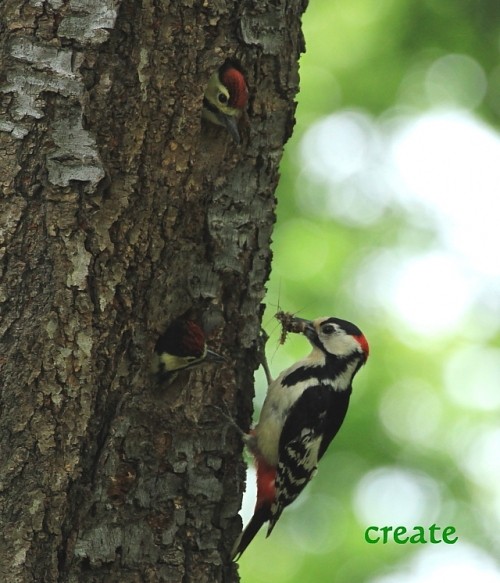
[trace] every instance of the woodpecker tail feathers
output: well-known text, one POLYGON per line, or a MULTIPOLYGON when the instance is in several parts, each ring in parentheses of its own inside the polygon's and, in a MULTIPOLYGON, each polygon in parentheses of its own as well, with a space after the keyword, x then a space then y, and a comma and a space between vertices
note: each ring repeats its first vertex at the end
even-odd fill
POLYGON ((235 561, 239 560, 240 557, 256 535, 264 523, 269 520, 271 516, 270 505, 264 505, 257 509, 256 509, 252 518, 248 524, 239 536, 234 545, 231 554, 231 559, 235 561))

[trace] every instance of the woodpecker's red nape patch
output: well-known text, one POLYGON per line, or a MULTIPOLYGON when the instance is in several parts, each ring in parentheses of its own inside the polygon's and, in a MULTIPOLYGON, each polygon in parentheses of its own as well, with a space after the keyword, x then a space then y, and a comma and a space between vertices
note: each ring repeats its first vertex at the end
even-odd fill
POLYGON ((182 336, 180 343, 185 355, 202 356, 205 344, 205 336, 203 331, 198 324, 191 320, 186 320, 182 336))
POLYGON ((364 335, 358 335, 360 336, 355 336, 353 337, 357 340, 361 347, 365 355, 365 359, 367 359, 369 355, 369 346, 367 341, 364 335))
POLYGON ((233 66, 230 66, 221 70, 221 81, 229 91, 229 99, 228 103, 230 107, 236 108, 242 110, 246 106, 248 99, 248 90, 244 76, 241 71, 240 71, 233 66))

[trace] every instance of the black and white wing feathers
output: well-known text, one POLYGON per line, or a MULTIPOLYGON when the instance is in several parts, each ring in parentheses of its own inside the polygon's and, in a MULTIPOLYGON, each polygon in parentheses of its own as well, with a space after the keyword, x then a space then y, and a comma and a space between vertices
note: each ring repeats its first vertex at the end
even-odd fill
POLYGON ((271 516, 267 535, 268 537, 285 507, 294 501, 314 475, 319 461, 342 424, 346 414, 351 390, 335 391, 329 386, 319 384, 307 388, 291 408, 280 437, 279 448, 279 458, 276 477, 276 497, 271 509, 271 516))

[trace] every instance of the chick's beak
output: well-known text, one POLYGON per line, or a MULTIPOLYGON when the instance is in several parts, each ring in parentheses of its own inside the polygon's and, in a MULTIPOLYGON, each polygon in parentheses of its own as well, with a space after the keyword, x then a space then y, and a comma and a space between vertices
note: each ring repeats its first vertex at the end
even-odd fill
POLYGON ((236 117, 220 113, 219 118, 223 125, 227 130, 237 145, 241 142, 238 126, 238 120, 236 117))

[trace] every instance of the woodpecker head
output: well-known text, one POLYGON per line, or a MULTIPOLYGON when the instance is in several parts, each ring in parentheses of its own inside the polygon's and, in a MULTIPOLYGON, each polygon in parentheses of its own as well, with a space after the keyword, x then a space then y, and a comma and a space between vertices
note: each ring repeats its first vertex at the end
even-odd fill
POLYGON ((296 332, 302 327, 302 332, 309 340, 313 347, 320 350, 327 355, 331 355, 340 359, 350 359, 359 354, 360 366, 366 362, 369 354, 369 346, 365 337, 359 328, 350 322, 334 317, 322 317, 311 321, 303 320, 299 318, 293 317, 293 323, 296 332))
POLYGON ((155 346, 155 352, 152 365, 152 370, 162 381, 169 380, 172 374, 178 371, 194 367, 205 362, 223 362, 224 358, 207 348, 204 332, 194 321, 179 318, 174 321, 158 339, 155 346))
POLYGON ((245 78, 242 72, 234 62, 228 61, 217 70, 211 77, 204 95, 203 106, 203 117, 214 124, 225 127, 235 142, 240 144, 240 136, 237 122, 248 101, 248 90, 245 78))

